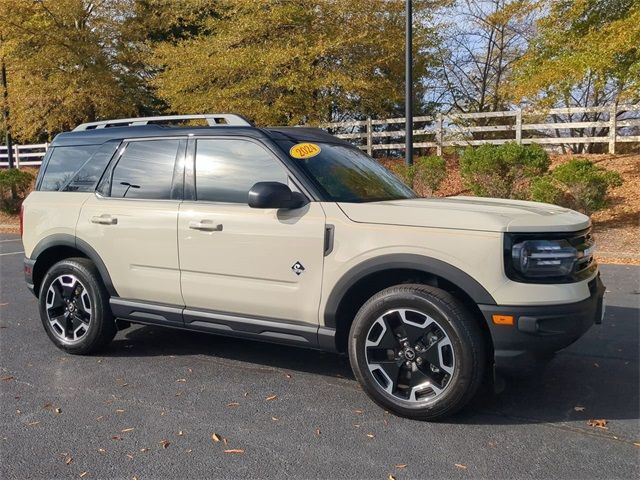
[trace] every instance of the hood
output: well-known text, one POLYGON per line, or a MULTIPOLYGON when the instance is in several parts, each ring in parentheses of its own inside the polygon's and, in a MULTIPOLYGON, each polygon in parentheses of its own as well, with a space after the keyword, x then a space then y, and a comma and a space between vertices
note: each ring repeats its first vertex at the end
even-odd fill
POLYGON ((554 205, 542 203, 501 199, 457 196, 459 197, 414 199, 361 203, 338 203, 340 207, 353 222, 380 224, 500 232, 575 232, 589 227, 591 223, 589 217, 575 211, 554 205))

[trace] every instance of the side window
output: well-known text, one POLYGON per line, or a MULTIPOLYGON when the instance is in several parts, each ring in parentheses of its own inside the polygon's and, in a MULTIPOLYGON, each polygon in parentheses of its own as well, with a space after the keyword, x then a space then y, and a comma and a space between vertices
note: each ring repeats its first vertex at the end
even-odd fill
POLYGON ((120 140, 113 140, 107 142, 98 148, 91 158, 83 164, 73 178, 63 189, 65 191, 74 191, 85 192, 94 191, 96 186, 106 167, 120 143, 120 140))
POLYGON ((121 198, 158 199, 170 199, 174 166, 178 150, 179 140, 151 140, 147 141, 135 141, 129 143, 113 171, 110 197, 121 198))
POLYGON ((268 150, 253 142, 246 140, 224 139, 198 139, 196 146, 195 175, 196 193, 197 200, 204 201, 232 203, 248 203, 248 192, 255 183, 263 181, 275 181, 287 184, 288 176, 286 171, 268 150))
POLYGON ((57 191, 69 183, 80 167, 88 160, 98 147, 97 145, 55 147, 48 162, 39 187, 40 191, 57 191))

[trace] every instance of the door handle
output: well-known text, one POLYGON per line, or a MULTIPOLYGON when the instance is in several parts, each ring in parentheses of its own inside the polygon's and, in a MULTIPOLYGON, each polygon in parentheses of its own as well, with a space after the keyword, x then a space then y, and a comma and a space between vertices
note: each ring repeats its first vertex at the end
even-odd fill
POLYGON ((115 225, 119 222, 117 218, 107 214, 105 214, 98 216, 94 216, 90 219, 92 223, 107 225, 115 225))
POLYGON ((223 231, 223 224, 215 224, 210 220, 203 220, 199 222, 193 221, 189 223, 189 228, 191 229, 203 231, 211 231, 209 232, 218 231, 223 231))

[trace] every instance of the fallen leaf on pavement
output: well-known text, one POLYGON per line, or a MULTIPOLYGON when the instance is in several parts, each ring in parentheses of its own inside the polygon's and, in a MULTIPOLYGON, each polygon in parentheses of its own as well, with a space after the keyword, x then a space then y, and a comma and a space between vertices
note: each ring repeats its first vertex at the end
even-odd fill
POLYGON ((60 414, 62 412, 61 408, 56 408, 55 411, 55 413, 60 414))
POLYGON ((132 460, 134 459, 133 455, 129 454, 126 454, 127 457, 132 460))
POLYGON ((634 442, 634 445, 640 447, 640 442, 634 442))
POLYGON ((105 449, 101 448, 99 448, 98 451, 100 453, 105 453, 106 451, 105 449))
POLYGON ((370 438, 374 438, 376 436, 372 433, 367 433, 367 435, 366 436, 370 438))
POLYGON ((146 448, 142 448, 141 447, 140 452, 146 452, 150 449, 146 448))
POLYGON ((123 409, 116 409, 115 412, 118 413, 123 413, 126 411, 123 409))
POLYGON ((604 419, 592 419, 587 422, 588 426, 605 429, 607 428, 608 421, 604 419))
POLYGON ((134 427, 128 427, 130 428, 126 428, 122 430, 121 429, 121 433, 124 433, 129 432, 134 430, 134 427))
POLYGON ((364 413, 363 410, 357 409, 353 411, 357 414, 362 414, 364 413))
POLYGON ((396 477, 391 474, 389 474, 388 479, 389 480, 396 480, 396 477))
POLYGON ((321 432, 319 428, 317 428, 315 432, 317 436, 320 436, 321 434, 321 432))
POLYGON ((185 433, 181 430, 179 431, 178 432, 178 436, 183 436, 184 434, 185 433))
POLYGON ((179 379, 175 382, 180 383, 185 383, 186 381, 186 379, 182 378, 180 379, 179 379))
POLYGON ((165 449, 170 445, 170 442, 168 440, 164 439, 160 441, 160 445, 165 449))
POLYGON ((220 436, 215 433, 214 432, 211 436, 212 441, 215 443, 221 442, 219 441, 221 440, 220 436))
POLYGON ((227 407, 236 407, 240 406, 240 404, 236 402, 232 402, 228 404, 227 403, 227 407))
POLYGON ((278 421, 278 418, 276 417, 271 417, 272 419, 272 421, 278 421))
POLYGON ((462 464, 457 464, 456 462, 455 466, 458 468, 463 469, 467 469, 467 466, 466 466, 462 464))
POLYGON ((580 412, 585 410, 586 408, 583 406, 575 406, 574 409, 575 411, 580 412))
POLYGON ((39 424, 41 422, 37 421, 32 422, 28 423, 28 426, 34 426, 39 424))
POLYGON ((112 435, 112 440, 122 440, 122 437, 115 435, 113 437, 112 435))
POLYGON ((10 375, 8 376, 4 376, 0 378, 0 380, 4 381, 8 381, 16 379, 15 378, 15 377, 10 375))
POLYGON ((226 454, 243 454, 244 452, 244 450, 240 449, 228 449, 223 451, 226 454))
POLYGON ((409 465, 405 464, 397 464, 396 463, 395 468, 399 469, 403 469, 407 467, 409 465))
POLYGON ((292 375, 288 373, 286 373, 285 376, 287 379, 291 379, 292 377, 292 375))
POLYGON ((277 395, 274 394, 274 395, 267 396, 265 399, 267 401, 271 401, 277 398, 277 395))
POLYGON ((82 478, 88 474, 88 471, 83 471, 85 472, 81 472, 79 475, 81 479, 82 478))
POLYGON ((65 464, 67 465, 71 464, 73 460, 71 456, 68 456, 65 460, 65 464))

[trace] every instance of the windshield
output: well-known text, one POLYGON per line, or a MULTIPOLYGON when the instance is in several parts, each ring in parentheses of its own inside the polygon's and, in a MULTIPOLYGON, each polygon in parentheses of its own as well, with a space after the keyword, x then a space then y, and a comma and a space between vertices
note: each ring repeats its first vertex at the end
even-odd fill
POLYGON ((288 141, 281 141, 280 144, 298 166, 315 184, 328 200, 338 202, 347 202, 356 203, 415 198, 416 194, 390 172, 373 159, 357 148, 338 144, 320 143, 304 143, 311 146, 311 155, 307 158, 298 158, 310 154, 303 150, 300 155, 295 148, 304 144, 288 141))

